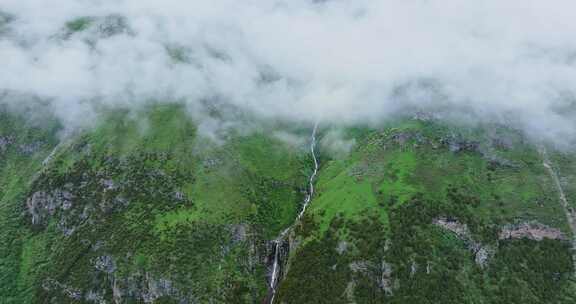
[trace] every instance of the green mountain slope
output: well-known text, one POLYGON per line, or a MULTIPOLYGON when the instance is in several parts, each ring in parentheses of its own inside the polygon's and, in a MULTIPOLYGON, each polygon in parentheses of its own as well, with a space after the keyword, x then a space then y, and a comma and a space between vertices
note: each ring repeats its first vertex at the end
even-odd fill
POLYGON ((293 242, 300 245, 292 253, 287 275, 280 289, 280 299, 287 303, 569 303, 574 302, 573 269, 570 241, 572 232, 566 220, 553 179, 542 164, 542 157, 537 149, 523 142, 521 135, 487 126, 476 129, 454 129, 436 122, 399 121, 380 130, 357 130, 349 135, 358 139, 358 143, 349 156, 339 159, 325 158, 317 184, 318 192, 307 216, 293 242), (538 234, 548 234, 542 240, 538 234))
MULTIPOLYGON (((108 114, 93 128, 61 140, 57 122, 33 125, 23 117, 2 111, 0 131, 0 303, 261 303, 268 295, 268 281, 274 256, 272 241, 295 220, 307 190, 312 161, 307 142, 311 126, 298 126, 250 119, 249 130, 227 130, 215 141, 202 136, 201 122, 192 120, 181 105, 151 106, 139 112, 116 111, 108 114)), ((576 294, 572 250, 573 232, 560 199, 555 173, 571 207, 575 193, 576 157, 547 149, 553 171, 545 169, 542 152, 514 131, 499 126, 457 127, 434 121, 400 119, 377 128, 320 126, 318 152, 321 167, 315 183, 317 191, 301 222, 296 222, 280 249, 281 277, 274 303, 574 303, 576 294), (325 140, 336 129, 344 140, 355 143, 350 150, 334 153, 325 140)))
POLYGON ((2 202, 6 222, 2 221, 3 235, 19 245, 2 247, 10 253, 3 261, 3 297, 9 302, 76 302, 79 298, 111 302, 115 297, 137 301, 188 298, 203 302, 208 299, 229 302, 233 299, 243 302, 257 301, 266 290, 265 266, 262 260, 266 252, 266 241, 291 222, 297 211, 305 178, 306 154, 258 131, 249 135, 233 135, 223 144, 217 145, 197 137, 195 126, 178 106, 155 107, 133 120, 123 113, 114 114, 94 130, 37 153, 34 173, 10 172, 15 162, 25 162, 15 156, 5 155, 5 189, 2 202), (44 166, 40 164, 51 148, 55 149, 44 166), (142 131, 139 121, 146 121, 148 130, 142 131), (17 198, 11 191, 19 191, 17 198), (22 234, 16 240, 14 233, 22 234), (10 185, 21 180, 21 184, 10 185))

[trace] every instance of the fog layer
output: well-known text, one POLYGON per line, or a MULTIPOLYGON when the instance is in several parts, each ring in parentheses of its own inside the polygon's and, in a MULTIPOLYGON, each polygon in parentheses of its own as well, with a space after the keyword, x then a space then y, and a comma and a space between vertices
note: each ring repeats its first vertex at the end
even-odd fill
POLYGON ((500 121, 524 130, 532 136, 567 145, 576 140, 576 108, 574 96, 576 89, 576 2, 565 0, 541 1, 517 0, 502 1, 398 0, 313 1, 309 0, 221 0, 199 1, 162 0, 3 0, 0 4, 0 94, 2 103, 18 103, 32 96, 49 102, 54 112, 70 127, 80 126, 88 121, 98 107, 135 107, 151 101, 180 101, 186 103, 192 113, 201 113, 203 108, 213 103, 226 103, 259 115, 292 120, 340 122, 379 122, 408 108, 432 111, 451 119, 500 121))

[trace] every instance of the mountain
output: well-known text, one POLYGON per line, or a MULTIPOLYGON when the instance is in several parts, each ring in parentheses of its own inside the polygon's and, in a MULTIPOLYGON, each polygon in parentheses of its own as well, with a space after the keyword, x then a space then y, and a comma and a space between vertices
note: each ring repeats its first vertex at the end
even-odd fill
MULTIPOLYGON (((0 117, 0 298, 2 303, 263 303, 274 299, 274 303, 572 303, 576 301, 574 241, 575 237, 576 155, 529 141, 521 132, 502 125, 484 124, 463 126, 422 115, 385 121, 377 126, 341 126, 319 122, 317 126, 236 116, 237 125, 207 130, 206 123, 190 117, 182 104, 150 105, 139 111, 105 111, 93 127, 67 134, 57 120, 34 121, 26 114, 3 110, 0 117), (276 274, 279 280, 270 288, 271 277, 276 274), (313 176, 315 159, 320 166, 313 176), (310 204, 303 204, 311 193, 310 204)), ((216 110, 212 115, 217 119, 229 114, 216 110)))

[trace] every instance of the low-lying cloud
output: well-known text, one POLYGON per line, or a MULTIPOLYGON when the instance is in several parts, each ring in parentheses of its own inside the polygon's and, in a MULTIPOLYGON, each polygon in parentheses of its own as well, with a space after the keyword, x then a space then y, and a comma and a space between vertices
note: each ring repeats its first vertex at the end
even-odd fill
POLYGON ((448 117, 495 120, 508 123, 538 137, 570 145, 576 140, 576 20, 573 15, 576 3, 568 0, 543 1, 369 0, 246 0, 179 1, 175 0, 3 0, 0 6, 0 90, 5 93, 1 102, 20 102, 15 96, 33 96, 50 102, 54 111, 70 126, 81 125, 95 108, 103 106, 137 106, 152 100, 186 101, 193 113, 199 113, 206 104, 216 100, 263 116, 308 121, 322 120, 332 122, 378 122, 407 108, 439 112, 448 117))

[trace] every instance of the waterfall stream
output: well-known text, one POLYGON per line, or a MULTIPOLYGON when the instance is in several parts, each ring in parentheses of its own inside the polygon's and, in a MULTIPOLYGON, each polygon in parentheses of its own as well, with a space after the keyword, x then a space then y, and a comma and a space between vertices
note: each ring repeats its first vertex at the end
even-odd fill
POLYGON ((309 178, 307 195, 306 194, 302 208, 293 223, 287 228, 281 232, 277 238, 273 241, 274 247, 274 259, 269 284, 269 299, 268 303, 273 304, 277 288, 281 268, 280 253, 280 249, 285 238, 295 225, 300 221, 312 199, 314 192, 314 181, 318 172, 319 165, 315 150, 316 146, 316 135, 318 126, 318 122, 314 126, 311 137, 310 152, 313 159, 313 171, 309 178))

